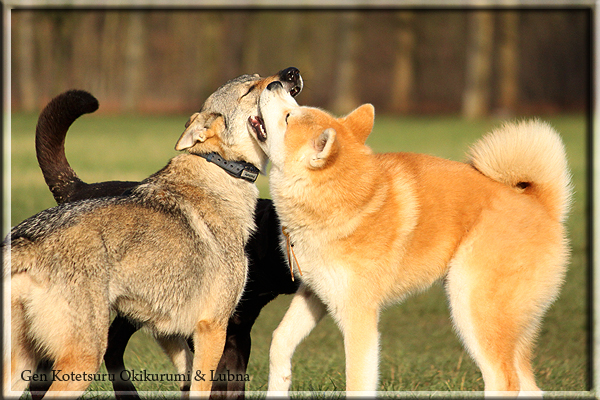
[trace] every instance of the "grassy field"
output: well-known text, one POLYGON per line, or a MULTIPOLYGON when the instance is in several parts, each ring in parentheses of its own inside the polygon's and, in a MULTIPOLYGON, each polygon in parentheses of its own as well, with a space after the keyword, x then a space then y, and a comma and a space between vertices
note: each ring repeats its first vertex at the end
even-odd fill
MULTIPOLYGON (((587 311, 587 225, 585 140, 587 127, 585 117, 575 115, 545 118, 564 136, 574 180, 575 200, 568 223, 572 247, 572 262, 560 297, 552 307, 545 318, 534 362, 539 386, 561 398, 568 392, 588 391, 587 371, 589 360, 587 345, 588 326, 587 311)), ((443 291, 439 283, 429 290, 383 312, 380 320, 381 344, 380 390, 441 392, 484 389, 481 375, 453 332, 443 291)), ((173 148, 188 116, 128 116, 90 115, 76 122, 67 139, 67 157, 80 178, 87 182, 107 180, 139 180, 158 170, 176 153, 173 148)), ((378 116, 373 133, 367 142, 376 152, 393 151, 422 152, 461 161, 469 144, 501 122, 493 119, 468 122, 452 117, 397 118, 378 116)), ((45 184, 35 158, 34 139, 36 115, 13 115, 11 145, 11 225, 55 203, 45 184)), ((340 333, 330 318, 326 318, 300 346, 294 355, 294 378, 292 389, 298 391, 337 391, 345 388, 343 343, 340 333)), ((257 392, 266 390, 268 371, 268 351, 271 334, 285 312, 291 297, 281 296, 264 309, 253 330, 253 349, 248 372, 251 378, 248 389, 257 392)), ((158 373, 175 372, 168 360, 155 343, 144 332, 137 332, 126 351, 126 365, 132 369, 158 373)), ((142 382, 137 385, 141 391, 176 390, 176 384, 165 382, 142 382)), ((268 197, 268 180, 260 176, 258 183, 262 197, 268 197)), ((111 390, 108 382, 94 382, 92 390, 111 390)))

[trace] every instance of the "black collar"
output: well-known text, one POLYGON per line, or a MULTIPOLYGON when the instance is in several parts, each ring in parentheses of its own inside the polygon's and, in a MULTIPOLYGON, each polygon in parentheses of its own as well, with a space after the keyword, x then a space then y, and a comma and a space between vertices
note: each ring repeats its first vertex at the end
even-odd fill
POLYGON ((224 159, 216 152, 205 154, 195 154, 204 158, 208 161, 217 165, 223 169, 232 176, 249 182, 254 183, 259 175, 260 171, 257 167, 250 163, 239 161, 228 161, 224 159))

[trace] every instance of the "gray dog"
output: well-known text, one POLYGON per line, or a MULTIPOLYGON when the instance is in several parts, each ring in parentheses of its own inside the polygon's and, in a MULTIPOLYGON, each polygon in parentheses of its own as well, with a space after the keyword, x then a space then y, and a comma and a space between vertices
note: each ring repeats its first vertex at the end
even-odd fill
MULTIPOLYGON (((208 378, 219 362, 224 346, 227 322, 241 296, 247 276, 247 259, 243 248, 254 228, 254 213, 258 191, 253 183, 260 170, 264 171, 268 159, 253 139, 253 122, 245 117, 256 113, 258 96, 268 84, 279 79, 280 73, 267 78, 245 75, 226 83, 208 98, 201 112, 193 115, 175 147, 188 152, 175 157, 161 170, 143 181, 126 195, 68 203, 43 211, 15 226, 3 244, 5 275, 11 275, 11 356, 10 377, 5 376, 5 386, 20 394, 25 388, 24 371, 33 371, 41 357, 55 359, 52 381, 47 397, 81 396, 100 366, 106 347, 111 308, 142 324, 153 332, 182 374, 188 373, 192 392, 209 392, 212 384, 208 378), (193 335, 195 351, 193 357, 184 339, 193 335)), ((282 81, 287 90, 296 94, 302 87, 288 81, 282 81)))

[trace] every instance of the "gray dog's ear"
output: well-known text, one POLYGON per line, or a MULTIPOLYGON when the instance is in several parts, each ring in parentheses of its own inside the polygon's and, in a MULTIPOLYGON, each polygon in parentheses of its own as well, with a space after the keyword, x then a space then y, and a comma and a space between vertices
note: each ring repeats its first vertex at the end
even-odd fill
POLYGON ((315 141, 314 146, 316 153, 312 155, 309 161, 311 167, 316 168, 322 168, 326 164, 327 160, 332 154, 334 149, 334 145, 336 141, 336 131, 332 128, 327 128, 315 141))
POLYGON ((202 143, 208 139, 220 133, 225 128, 223 116, 210 113, 194 113, 185 125, 186 128, 179 139, 175 147, 176 151, 184 150, 193 147, 197 142, 202 143))

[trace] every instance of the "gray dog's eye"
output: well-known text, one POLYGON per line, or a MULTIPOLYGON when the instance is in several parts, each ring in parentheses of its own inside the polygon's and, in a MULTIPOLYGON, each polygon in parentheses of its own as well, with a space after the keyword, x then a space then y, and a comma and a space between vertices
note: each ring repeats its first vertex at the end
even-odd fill
POLYGON ((240 97, 242 98, 246 96, 252 92, 256 87, 256 85, 252 85, 244 95, 240 97))

